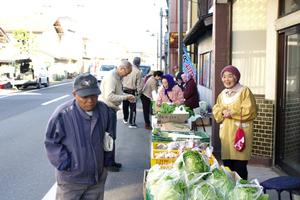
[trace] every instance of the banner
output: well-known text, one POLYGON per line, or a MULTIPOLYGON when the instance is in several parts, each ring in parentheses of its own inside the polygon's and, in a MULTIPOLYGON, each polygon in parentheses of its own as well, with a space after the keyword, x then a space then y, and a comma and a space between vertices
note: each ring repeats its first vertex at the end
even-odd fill
POLYGON ((187 49, 185 45, 183 45, 183 67, 182 69, 184 73, 187 73, 191 75, 192 76, 196 83, 196 69, 191 61, 191 59, 187 51, 187 49))

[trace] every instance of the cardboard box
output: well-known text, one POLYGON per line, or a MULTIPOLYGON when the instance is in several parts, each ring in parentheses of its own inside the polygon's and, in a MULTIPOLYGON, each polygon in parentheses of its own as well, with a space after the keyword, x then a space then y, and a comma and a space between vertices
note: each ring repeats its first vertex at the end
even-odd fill
POLYGON ((189 117, 189 114, 164 114, 161 113, 157 114, 157 122, 160 123, 173 122, 182 123, 186 123, 189 117))
POLYGON ((211 118, 207 117, 208 118, 198 118, 195 122, 196 125, 199 126, 204 126, 202 125, 207 126, 211 125, 211 118))

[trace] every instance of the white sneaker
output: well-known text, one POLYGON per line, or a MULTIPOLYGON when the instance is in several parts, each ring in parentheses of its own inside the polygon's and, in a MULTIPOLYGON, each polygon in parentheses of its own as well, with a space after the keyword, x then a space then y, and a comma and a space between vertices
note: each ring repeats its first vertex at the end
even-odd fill
POLYGON ((138 128, 136 124, 134 124, 132 125, 127 126, 130 128, 138 128))
POLYGON ((123 123, 126 124, 129 122, 123 119, 123 123))

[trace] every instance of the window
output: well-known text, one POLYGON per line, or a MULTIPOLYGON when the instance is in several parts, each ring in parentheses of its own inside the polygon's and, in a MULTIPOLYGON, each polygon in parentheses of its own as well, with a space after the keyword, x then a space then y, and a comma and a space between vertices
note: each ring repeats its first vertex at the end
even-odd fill
POLYGON ((199 57, 199 68, 198 70, 199 84, 205 87, 210 88, 211 88, 211 77, 210 79, 211 73, 211 52, 205 52, 207 53, 200 54, 199 57))
POLYGON ((284 1, 280 1, 280 16, 284 16, 295 11, 300 10, 300 0, 282 0, 284 1))
POLYGON ((201 17, 213 12, 213 1, 211 0, 198 0, 198 17, 201 17))

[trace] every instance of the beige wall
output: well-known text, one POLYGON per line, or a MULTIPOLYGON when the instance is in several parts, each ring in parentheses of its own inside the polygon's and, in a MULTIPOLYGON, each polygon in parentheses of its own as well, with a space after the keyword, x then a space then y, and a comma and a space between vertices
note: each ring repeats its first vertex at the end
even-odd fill
POLYGON ((187 19, 187 32, 189 31, 198 20, 197 12, 198 8, 197 6, 197 2, 193 1, 194 0, 189 0, 188 3, 188 9, 187 14, 188 12, 187 19))
POLYGON ((267 6, 267 25, 266 56, 266 65, 265 84, 265 98, 269 100, 275 100, 276 98, 276 82, 277 60, 277 32, 275 29, 275 22, 277 18, 278 8, 278 0, 269 0, 267 6))
POLYGON ((265 82, 266 60, 266 21, 267 0, 252 1, 248 0, 238 0, 233 4, 232 17, 232 64, 236 66, 240 70, 241 74, 241 83, 249 87, 256 94, 264 94, 265 90, 265 82))

